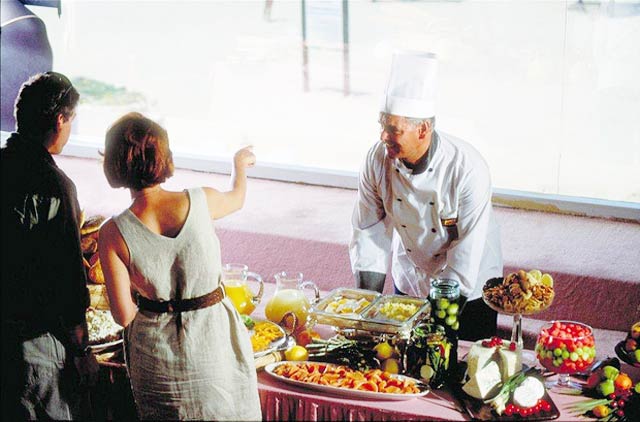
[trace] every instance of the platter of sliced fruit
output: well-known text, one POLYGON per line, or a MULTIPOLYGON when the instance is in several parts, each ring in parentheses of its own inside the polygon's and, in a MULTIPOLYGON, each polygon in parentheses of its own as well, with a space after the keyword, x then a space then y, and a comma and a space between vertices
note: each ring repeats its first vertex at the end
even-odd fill
POLYGON ((255 358, 261 357, 274 351, 286 348, 288 341, 288 337, 282 327, 270 321, 262 319, 255 319, 245 315, 241 315, 244 323, 250 335, 250 338, 255 358))
POLYGON ((265 370, 269 375, 278 380, 299 387, 333 395, 358 399, 389 400, 397 401, 411 399, 429 394, 429 387, 417 380, 407 376, 393 374, 379 369, 359 370, 336 364, 305 361, 285 361, 271 364, 266 366, 265 370))

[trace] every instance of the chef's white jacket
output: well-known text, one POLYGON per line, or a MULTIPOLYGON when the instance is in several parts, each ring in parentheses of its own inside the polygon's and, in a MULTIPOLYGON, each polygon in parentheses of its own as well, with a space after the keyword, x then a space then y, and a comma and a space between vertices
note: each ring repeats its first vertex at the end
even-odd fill
POLYGON ((503 268, 499 230, 492 211, 490 174, 486 163, 477 150, 462 140, 440 132, 434 133, 426 169, 422 174, 415 174, 398 159, 388 158, 383 142, 377 142, 369 151, 359 176, 358 198, 353 211, 352 222, 353 231, 350 246, 350 258, 353 271, 369 271, 387 274, 391 260, 391 274, 397 288, 404 293, 419 297, 428 297, 431 278, 449 278, 459 281, 461 294, 472 300, 480 297, 483 285, 489 278, 502 276, 503 268))

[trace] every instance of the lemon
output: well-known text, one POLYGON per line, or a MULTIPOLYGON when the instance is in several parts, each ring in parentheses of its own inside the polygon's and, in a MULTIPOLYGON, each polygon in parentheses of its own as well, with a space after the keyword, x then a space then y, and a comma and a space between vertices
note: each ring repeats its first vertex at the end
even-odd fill
POLYGON ((389 358, 389 359, 384 360, 381 365, 381 370, 385 371, 392 374, 398 374, 400 369, 400 366, 399 361, 393 358, 389 358))
POLYGON ((420 371, 420 378, 428 382, 435 373, 435 372, 431 366, 426 364, 421 366, 420 371))
POLYGON ((387 342, 383 342, 378 344, 372 349, 376 351, 376 357, 381 361, 383 361, 392 357, 394 353, 394 348, 387 342))
POLYGON ((541 276, 541 280, 540 278, 542 284, 549 287, 553 287, 553 279, 551 275, 546 273, 541 276))
POLYGON ((309 355, 307 350, 304 346, 296 345, 285 351, 285 356, 286 360, 291 361, 304 361, 308 360, 309 355))
POLYGON ((542 273, 541 271, 536 269, 533 269, 529 271, 528 270, 528 274, 537 280, 540 281, 542 277, 542 273))

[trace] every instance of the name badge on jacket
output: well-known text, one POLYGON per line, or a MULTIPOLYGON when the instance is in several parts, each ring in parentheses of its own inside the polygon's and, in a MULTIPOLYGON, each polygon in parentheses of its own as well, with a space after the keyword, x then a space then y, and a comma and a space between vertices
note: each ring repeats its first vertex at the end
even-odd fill
POLYGON ((456 217, 454 218, 447 218, 441 219, 441 223, 444 228, 446 229, 449 241, 457 240, 458 236, 458 232, 457 225, 458 218, 456 217))

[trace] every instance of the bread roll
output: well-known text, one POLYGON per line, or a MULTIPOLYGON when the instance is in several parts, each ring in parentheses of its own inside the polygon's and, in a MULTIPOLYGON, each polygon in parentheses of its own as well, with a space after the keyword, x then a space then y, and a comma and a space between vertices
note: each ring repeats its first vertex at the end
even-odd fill
POLYGON ((91 281, 96 284, 104 284, 105 282, 104 276, 99 258, 91 267, 89 270, 89 274, 88 274, 90 281, 91 281))

